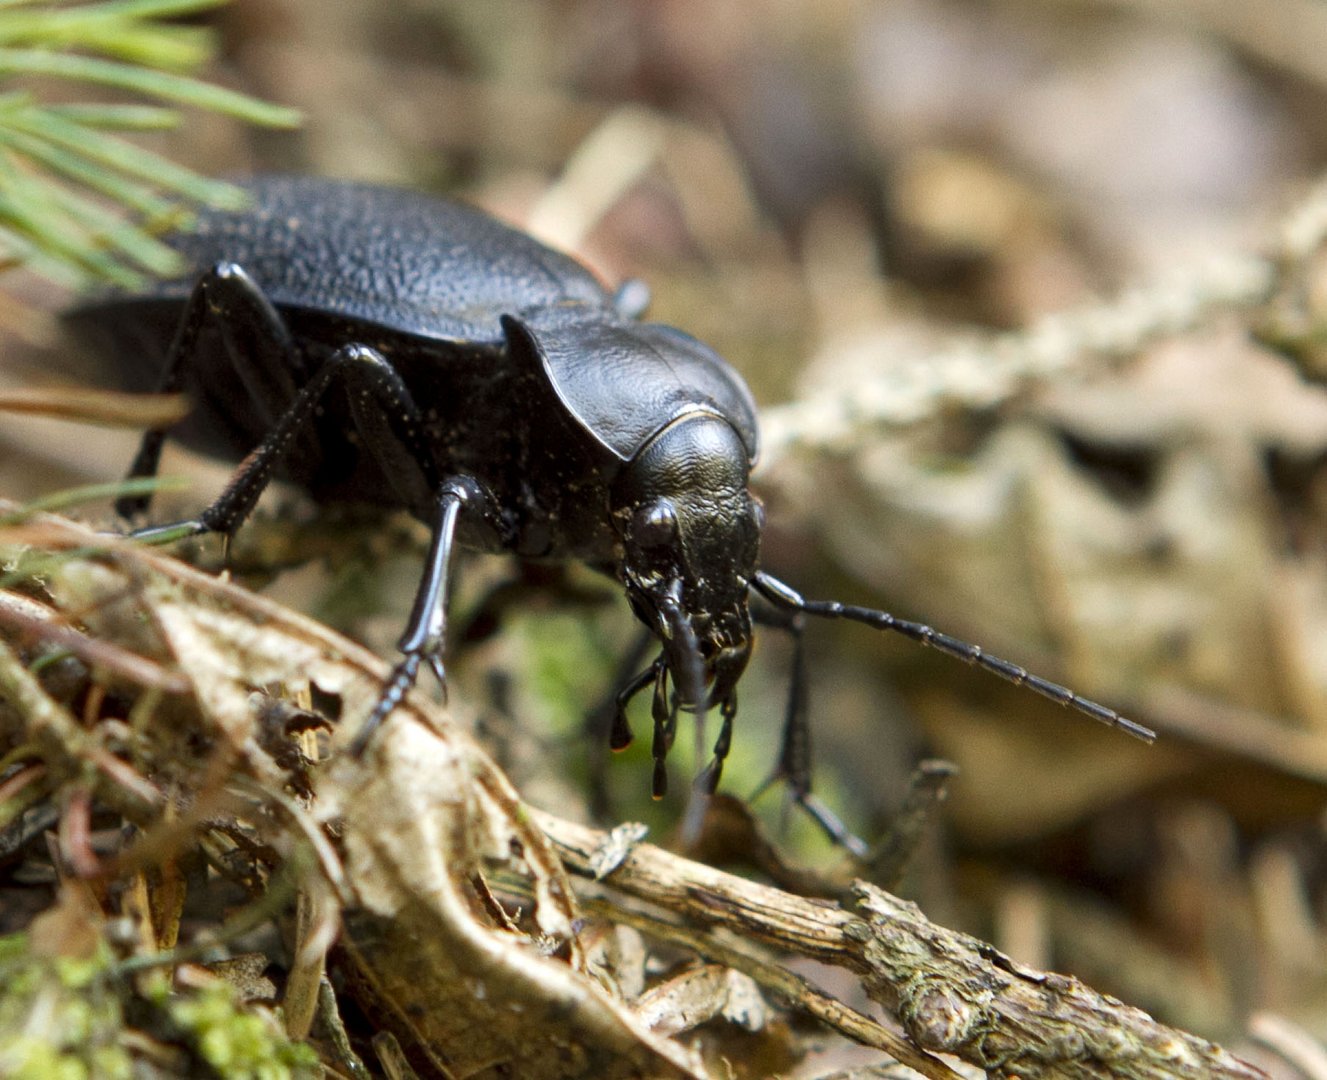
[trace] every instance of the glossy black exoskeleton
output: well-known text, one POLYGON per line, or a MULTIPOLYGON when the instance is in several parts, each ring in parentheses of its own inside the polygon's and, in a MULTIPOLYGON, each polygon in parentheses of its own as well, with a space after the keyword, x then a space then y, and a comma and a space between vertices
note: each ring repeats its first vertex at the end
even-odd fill
MULTIPOLYGON (((612 745, 630 741, 623 710, 633 695, 653 687, 655 793, 661 794, 678 710, 719 709, 723 722, 702 785, 713 789, 729 746, 737 692, 753 643, 749 595, 759 593, 800 641, 803 616, 841 617, 902 633, 1142 737, 1152 734, 1106 709, 963 642, 879 611, 807 599, 758 568, 762 510, 747 488, 759 441, 754 403, 742 379, 711 349, 677 329, 638 321, 631 289, 612 296, 582 265, 475 210, 400 190, 313 178, 275 177, 247 181, 253 208, 241 212, 202 211, 195 230, 172 238, 190 269, 180 279, 86 302, 68 314, 70 326, 109 359, 126 389, 187 391, 194 409, 171 433, 193 449, 243 460, 224 492, 195 520, 144 533, 234 533, 276 473, 305 487, 317 498, 405 507, 432 528, 432 544, 393 675, 356 740, 357 748, 400 701, 426 661, 441 680, 448 578, 454 543, 531 558, 580 560, 620 580, 636 614, 662 644, 661 656, 620 692, 612 745)), ((778 769, 797 799, 840 838, 843 829, 811 796, 803 694, 792 693, 778 769)), ((145 436, 130 475, 155 474, 164 432, 145 436)), ((118 505, 126 516, 146 509, 146 500, 130 498, 118 505)))

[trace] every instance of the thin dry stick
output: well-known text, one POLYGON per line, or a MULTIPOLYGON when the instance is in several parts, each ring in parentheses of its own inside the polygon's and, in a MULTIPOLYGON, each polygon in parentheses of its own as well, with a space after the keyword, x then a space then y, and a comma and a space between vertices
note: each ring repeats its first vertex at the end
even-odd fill
POLYGON ((1038 381, 1081 367, 1089 360, 1130 358, 1150 343, 1191 330, 1219 311, 1247 310, 1266 304, 1323 244, 1327 234, 1327 180, 1321 180, 1279 221, 1265 250, 1220 258, 1183 274, 1125 291, 1107 303, 1085 306, 1043 318, 1027 329, 990 338, 959 341, 945 350, 891 362, 879 377, 854 380, 852 386, 835 386, 762 413, 762 468, 767 468, 793 448, 852 450, 871 430, 885 427, 901 428, 927 420, 947 407, 990 407, 1011 398, 1038 381))
POLYGON ((49 647, 65 649, 87 662, 145 688, 155 688, 171 694, 187 694, 192 687, 186 678, 113 643, 93 638, 57 621, 45 614, 33 614, 37 607, 20 595, 0 590, 0 626, 22 633, 32 640, 39 640, 49 647))
MULTIPOLYGON (((1224 1080, 1253 1080, 1266 1075, 1210 1042, 1155 1022, 1148 1014, 1093 991, 1073 978, 1023 967, 977 939, 931 924, 915 906, 859 882, 856 913, 751 882, 642 844, 607 879, 607 885, 711 930, 722 927, 748 940, 850 969, 860 976, 868 993, 901 1021, 916 1046, 927 1051, 953 1054, 997 1077, 1160 1080, 1186 1074, 1224 1080)), ((607 834, 536 812, 535 819, 553 841, 572 873, 592 877, 595 852, 608 841, 607 834)), ((723 964, 733 959, 723 942, 699 930, 691 941, 696 951, 723 964)))

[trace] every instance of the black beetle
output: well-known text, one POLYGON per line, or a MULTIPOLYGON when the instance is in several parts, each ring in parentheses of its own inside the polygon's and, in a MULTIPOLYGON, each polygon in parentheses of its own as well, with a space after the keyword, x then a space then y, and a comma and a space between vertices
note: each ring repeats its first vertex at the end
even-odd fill
MULTIPOLYGON (((402 699, 426 660, 441 679, 448 576, 454 543, 531 558, 581 560, 620 580, 637 616, 662 644, 661 656, 620 691, 611 742, 618 749, 631 740, 623 710, 632 696, 653 686, 655 795, 663 794, 677 712, 717 708, 723 718, 712 761, 697 783, 712 791, 729 746, 738 684, 752 649, 750 594, 759 594, 799 642, 804 615, 842 617, 903 634, 1146 739, 1152 732, 979 648, 880 611, 806 599, 758 567, 763 513, 747 484, 759 445, 754 403, 742 379, 711 349, 676 328, 641 322, 640 289, 610 294, 582 265, 473 209, 402 190, 315 178, 267 177, 243 182, 254 202, 248 211, 202 211, 196 229, 171 238, 190 270, 180 279, 86 301, 66 315, 69 325, 111 361, 126 388, 188 392, 195 408, 171 433, 197 450, 244 460, 223 492, 196 520, 139 532, 148 536, 236 531, 277 471, 318 498, 402 506, 430 525, 433 542, 392 677, 354 743, 357 749, 402 699)), ((811 796, 799 650, 778 772, 797 799, 837 838, 848 839, 835 818, 811 796)), ((164 432, 148 432, 129 475, 155 474, 164 432)), ((146 498, 126 498, 117 507, 125 517, 146 509, 146 498)))

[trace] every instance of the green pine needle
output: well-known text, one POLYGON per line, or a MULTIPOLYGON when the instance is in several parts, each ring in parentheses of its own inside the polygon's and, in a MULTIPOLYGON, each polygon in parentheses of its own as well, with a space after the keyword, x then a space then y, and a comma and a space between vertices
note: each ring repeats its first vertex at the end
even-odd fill
MULTIPOLYGON (((193 79, 130 64, 72 54, 0 47, 0 77, 22 74, 46 76, 99 84, 233 116, 239 119, 264 126, 293 127, 299 123, 300 115, 296 110, 267 103, 247 95, 193 79)), ((0 20, 0 38, 3 38, 2 18, 0 20)))
POLYGON ((163 21, 217 7, 226 0, 103 0, 63 4, 45 0, 0 0, 0 269, 20 265, 65 284, 82 284, 93 278, 133 286, 146 274, 164 275, 179 271, 177 257, 155 235, 185 220, 192 203, 234 208, 244 204, 245 194, 232 185, 206 178, 125 140, 120 133, 173 128, 181 122, 181 106, 216 112, 262 126, 291 127, 299 123, 299 113, 189 76, 213 54, 213 35, 206 29, 163 21), (28 77, 93 85, 150 100, 143 102, 47 103, 23 85, 28 77))

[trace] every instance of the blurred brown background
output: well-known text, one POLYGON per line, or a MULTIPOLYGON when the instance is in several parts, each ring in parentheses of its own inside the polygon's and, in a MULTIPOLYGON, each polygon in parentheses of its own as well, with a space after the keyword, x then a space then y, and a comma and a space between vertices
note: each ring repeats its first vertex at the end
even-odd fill
MULTIPOLYGON (((461 195, 584 257, 610 282, 641 276, 654 290, 652 315, 711 342, 744 373, 769 417, 759 488, 769 504, 765 565, 809 594, 881 606, 969 638, 1159 729, 1159 744, 1147 748, 946 659, 858 627, 813 626, 810 639, 818 792, 868 838, 884 828, 919 757, 943 755, 962 770, 906 886, 936 920, 981 934, 1029 963, 1069 971, 1173 1023, 1236 1043, 1250 1032, 1327 1071, 1327 896, 1323 837, 1327 752, 1327 399, 1321 387, 1325 304, 1315 183, 1327 160, 1327 6, 1308 0, 1216 4, 1207 0, 396 0, 238 0, 218 14, 226 81, 307 112, 301 133, 256 133, 204 116, 166 145, 204 173, 283 169, 398 183, 461 195)), ((462 674, 533 802, 556 798, 536 746, 585 760, 575 720, 606 688, 630 623, 618 603, 603 611, 521 617, 462 674)), ((4 493, 22 498, 122 470, 133 439, 46 422, 3 421, 4 493)), ((785 642, 767 637, 745 685, 729 790, 749 792, 773 762, 787 670, 785 642)), ((417 563, 404 554, 386 575, 403 605, 351 618, 350 626, 389 651, 417 563)), ((620 814, 640 815, 649 772, 639 759, 610 766, 620 814)), ((310 571, 278 586, 308 609, 331 610, 332 583, 310 571)), ((788 849, 823 858, 804 822, 792 821, 788 849)), ((776 823, 778 795, 759 804, 776 823)))

